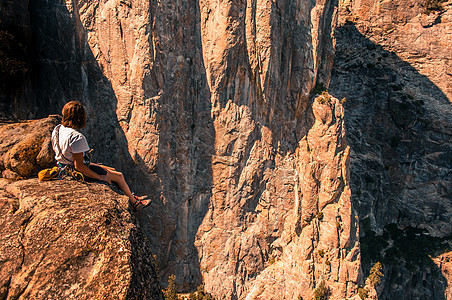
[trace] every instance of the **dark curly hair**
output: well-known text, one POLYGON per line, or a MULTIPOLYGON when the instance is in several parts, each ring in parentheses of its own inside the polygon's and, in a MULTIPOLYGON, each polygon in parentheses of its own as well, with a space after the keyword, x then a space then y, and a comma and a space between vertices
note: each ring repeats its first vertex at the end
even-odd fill
POLYGON ((86 124, 86 115, 85 110, 83 106, 80 102, 76 101, 70 101, 64 105, 62 112, 63 117, 62 120, 62 125, 66 127, 69 127, 75 129, 79 129, 83 128, 86 124))

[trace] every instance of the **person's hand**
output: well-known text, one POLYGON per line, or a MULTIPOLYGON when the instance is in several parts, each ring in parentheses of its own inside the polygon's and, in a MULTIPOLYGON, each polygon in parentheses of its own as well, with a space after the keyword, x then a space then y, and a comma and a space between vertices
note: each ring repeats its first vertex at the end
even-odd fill
POLYGON ((108 172, 105 176, 104 174, 104 179, 103 180, 107 182, 109 184, 111 184, 111 180, 108 175, 108 172))

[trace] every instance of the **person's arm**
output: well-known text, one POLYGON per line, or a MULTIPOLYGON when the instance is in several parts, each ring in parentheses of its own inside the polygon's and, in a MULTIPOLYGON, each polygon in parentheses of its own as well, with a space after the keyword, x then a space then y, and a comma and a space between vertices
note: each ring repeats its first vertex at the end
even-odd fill
POLYGON ((108 171, 106 175, 100 175, 91 170, 84 162, 83 159, 83 153, 73 153, 74 164, 74 168, 78 171, 82 173, 82 174, 91 178, 96 179, 103 181, 105 181, 110 184, 111 184, 111 180, 108 176, 108 171))

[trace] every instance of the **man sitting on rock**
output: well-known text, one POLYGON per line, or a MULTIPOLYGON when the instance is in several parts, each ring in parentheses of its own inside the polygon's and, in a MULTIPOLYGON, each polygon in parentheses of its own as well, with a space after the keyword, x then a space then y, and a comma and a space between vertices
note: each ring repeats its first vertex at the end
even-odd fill
POLYGON ((64 166, 69 165, 87 177, 95 180, 104 181, 110 184, 112 182, 116 183, 119 187, 129 198, 130 204, 135 211, 148 205, 151 201, 142 197, 138 197, 132 194, 126 182, 122 173, 117 171, 111 167, 84 161, 84 152, 91 150, 84 135, 78 131, 86 125, 86 114, 83 105, 77 101, 71 101, 64 105, 62 112, 63 117, 61 124, 56 126, 52 134, 52 145, 56 154, 55 158, 59 164, 64 166))

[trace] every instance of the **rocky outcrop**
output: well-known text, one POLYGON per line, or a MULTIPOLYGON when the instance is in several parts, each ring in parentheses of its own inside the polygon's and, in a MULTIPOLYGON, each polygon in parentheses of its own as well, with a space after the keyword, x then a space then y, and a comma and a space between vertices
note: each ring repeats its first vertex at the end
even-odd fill
MULTIPOLYGON (((334 298, 344 298, 356 294, 360 263, 357 221, 351 206, 348 182, 348 153, 343 122, 343 110, 338 100, 327 96, 319 96, 305 117, 310 120, 311 128, 300 141, 295 154, 272 148, 271 131, 247 118, 247 108, 238 108, 243 116, 241 122, 249 122, 248 128, 263 139, 255 142, 252 147, 243 149, 248 157, 246 164, 241 167, 236 156, 229 158, 217 156, 213 167, 215 192, 211 206, 199 229, 196 244, 200 252, 200 264, 207 290, 212 291, 218 298, 263 299, 278 297, 284 299, 311 298, 313 289, 325 280, 334 298)), ((239 147, 240 137, 233 139, 233 147, 239 147)), ((235 123, 225 120, 223 127, 235 123)), ((228 109, 234 109, 234 104, 230 103, 228 109)), ((233 132, 230 127, 222 130, 233 132)))
POLYGON ((447 272, 447 258, 434 265, 431 258, 443 257, 451 246, 452 189, 451 156, 452 102, 450 68, 451 38, 450 27, 451 17, 450 0, 442 3, 444 10, 426 12, 426 1, 341 1, 339 7, 339 25, 335 32, 336 54, 329 92, 339 98, 346 97, 345 111, 348 141, 351 148, 350 161, 352 200, 362 221, 361 234, 363 267, 366 275, 373 264, 378 261, 382 262, 385 275, 379 294, 379 299, 442 299, 450 297, 451 276, 447 272))
POLYGON ((0 123, 0 170, 3 178, 16 179, 25 177, 36 176, 39 171, 46 168, 52 167, 55 163, 51 142, 51 134, 55 126, 60 123, 61 117, 54 115, 45 119, 30 121, 26 121, 19 123, 0 123))
POLYGON ((126 210, 128 201, 127 197, 121 196, 104 185, 95 183, 83 183, 67 180, 60 180, 43 182, 33 179, 10 182, 5 179, 0 179, 0 242, 2 246, 0 253, 0 298, 5 299, 163 299, 149 243, 136 224, 136 219, 126 210))

